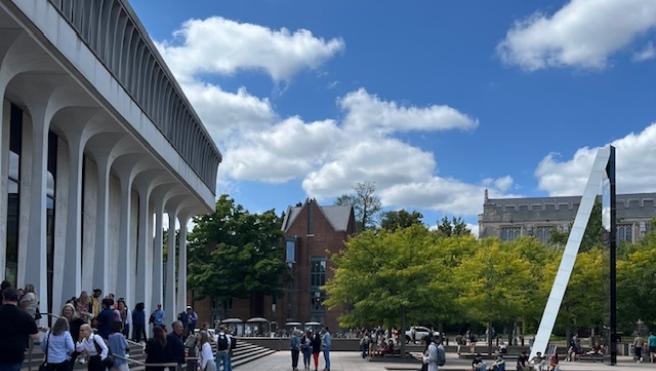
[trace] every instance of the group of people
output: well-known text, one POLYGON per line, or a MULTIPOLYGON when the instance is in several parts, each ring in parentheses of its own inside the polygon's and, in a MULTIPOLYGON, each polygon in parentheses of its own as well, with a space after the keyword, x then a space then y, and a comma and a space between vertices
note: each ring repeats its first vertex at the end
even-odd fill
POLYGON ((303 358, 304 369, 311 369, 311 357, 313 357, 314 363, 314 370, 317 371, 319 363, 319 354, 323 351, 325 366, 324 370, 330 371, 330 352, 332 345, 332 337, 328 327, 324 327, 323 331, 318 331, 314 333, 311 331, 303 332, 299 330, 294 330, 291 335, 290 344, 293 371, 298 371, 299 356, 302 352, 303 358))
MULTIPOLYGON (((77 362, 86 363, 89 371, 104 371, 108 369, 115 371, 128 371, 128 344, 127 340, 132 332, 132 340, 138 342, 145 341, 146 363, 152 364, 167 363, 184 364, 188 351, 183 341, 186 335, 194 332, 198 317, 190 306, 177 317, 181 320, 173 322, 171 332, 167 334, 166 328, 163 322, 164 312, 160 303, 150 317, 150 322, 153 326, 153 338, 147 339, 144 303, 138 303, 131 312, 124 298, 115 299, 114 293, 103 297, 101 289, 94 289, 91 297, 85 291, 67 301, 59 314, 53 316, 52 325, 43 336, 39 336, 38 324, 41 319, 38 300, 33 285, 28 285, 23 289, 14 289, 6 280, 0 284, 0 350, 0 370, 18 371, 22 366, 25 351, 29 345, 29 339, 39 343, 45 355, 43 367, 49 371, 70 371, 77 362)), ((163 370, 164 367, 149 367, 154 371, 163 370)), ((223 369, 230 371, 229 365, 223 369)))
POLYGON ((638 335, 635 337, 632 345, 633 347, 634 360, 640 364, 646 360, 652 363, 656 362, 656 336, 652 331, 646 341, 642 336, 638 335))

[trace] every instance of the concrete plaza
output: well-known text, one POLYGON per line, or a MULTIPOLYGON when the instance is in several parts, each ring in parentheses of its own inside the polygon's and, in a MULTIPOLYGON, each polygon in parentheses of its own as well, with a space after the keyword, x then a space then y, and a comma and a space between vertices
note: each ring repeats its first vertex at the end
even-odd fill
MULTIPOLYGON (((408 371, 421 369, 419 364, 370 362, 361 358, 357 352, 333 352, 331 356, 331 371, 408 371)), ((617 371, 640 370, 656 370, 656 364, 633 364, 628 357, 621 357, 619 366, 613 367, 597 363, 579 362, 571 363, 562 361, 560 369, 564 371, 593 371, 612 370, 617 371)), ((238 369, 253 371, 291 371, 291 353, 283 350, 245 365, 238 369)), ((471 370, 471 361, 458 359, 454 354, 447 354, 447 364, 439 369, 446 371, 471 370)), ((514 362, 507 361, 507 370, 515 370, 514 362)), ((320 356, 319 370, 323 370, 324 364, 322 355, 320 356)), ((299 364, 299 370, 303 370, 302 355, 299 364)))

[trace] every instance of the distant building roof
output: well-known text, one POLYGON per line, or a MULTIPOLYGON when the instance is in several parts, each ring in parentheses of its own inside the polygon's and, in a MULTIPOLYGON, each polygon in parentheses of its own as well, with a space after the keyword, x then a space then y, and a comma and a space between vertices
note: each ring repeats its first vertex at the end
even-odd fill
MULTIPOLYGON (((338 206, 323 206, 317 205, 332 226, 336 231, 347 231, 352 208, 350 205, 338 206)), ((308 204, 307 200, 304 205, 299 207, 290 207, 288 209, 283 222, 283 231, 287 231, 291 226, 301 211, 308 204)))

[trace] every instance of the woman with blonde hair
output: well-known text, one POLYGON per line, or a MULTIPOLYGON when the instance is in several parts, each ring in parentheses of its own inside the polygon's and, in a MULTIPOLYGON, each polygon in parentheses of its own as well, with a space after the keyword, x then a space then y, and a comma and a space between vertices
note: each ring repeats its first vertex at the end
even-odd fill
POLYGON ((63 307, 60 315, 68 320, 69 325, 70 329, 70 333, 72 337, 74 342, 78 342, 79 338, 79 333, 80 327, 86 322, 79 317, 74 305, 70 303, 66 303, 63 307))
POLYGON ((214 360, 214 355, 213 355, 208 333, 205 331, 201 331, 199 345, 200 343, 200 355, 199 359, 200 371, 216 371, 216 366, 214 360))
POLYGON ((102 337, 93 333, 90 325, 85 323, 81 326, 80 330, 79 341, 76 345, 76 350, 81 353, 86 353, 87 357, 88 371, 105 371, 106 366, 103 362, 108 356, 109 350, 102 337))

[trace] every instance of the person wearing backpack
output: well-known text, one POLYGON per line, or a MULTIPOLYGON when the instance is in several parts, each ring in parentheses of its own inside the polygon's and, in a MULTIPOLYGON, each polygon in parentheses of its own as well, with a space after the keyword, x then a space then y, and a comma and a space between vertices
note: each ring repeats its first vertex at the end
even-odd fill
POLYGON ((428 345, 426 350, 422 358, 422 361, 425 366, 426 367, 421 370, 425 369, 427 371, 438 371, 438 349, 436 344, 432 340, 431 336, 425 336, 423 340, 428 345))
POLYGON ((231 336, 227 335, 224 326, 220 326, 218 333, 218 335, 215 335, 215 341, 217 345, 216 370, 231 371, 230 349, 231 341, 231 336), (219 367, 223 364, 223 368, 219 367))

